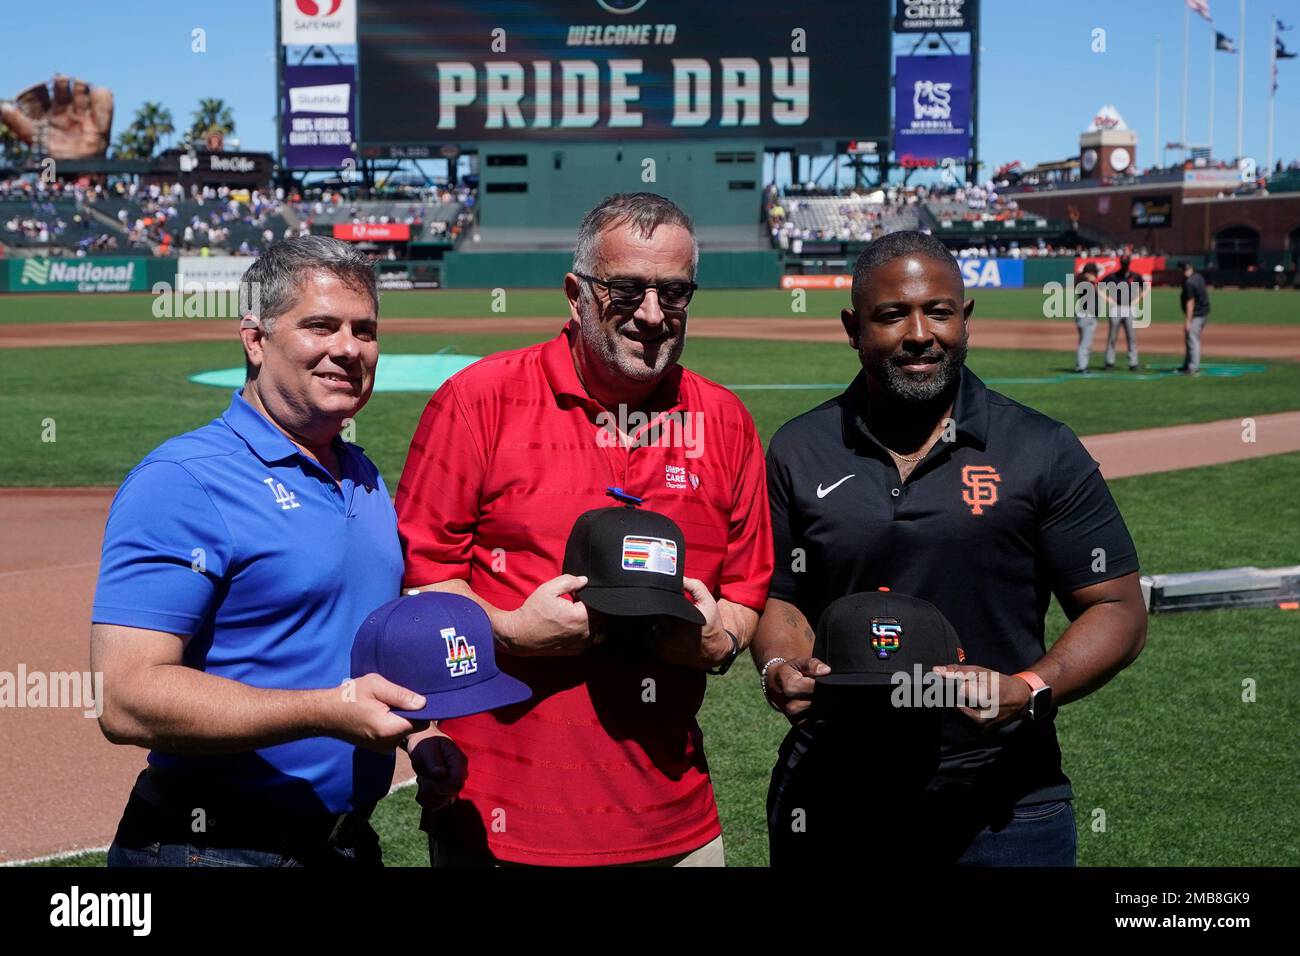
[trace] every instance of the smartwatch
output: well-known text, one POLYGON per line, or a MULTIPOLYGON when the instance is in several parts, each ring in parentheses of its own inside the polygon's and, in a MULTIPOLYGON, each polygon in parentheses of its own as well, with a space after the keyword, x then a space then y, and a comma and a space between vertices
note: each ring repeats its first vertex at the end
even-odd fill
POLYGON ((724 629, 732 644, 732 649, 730 655, 717 667, 708 669, 707 673, 716 676, 721 676, 726 674, 739 655, 741 650, 740 643, 735 633, 728 629, 724 629))
POLYGON ((1025 670, 1012 675, 1025 681, 1031 688, 1030 696, 1024 712, 1027 719, 1033 722, 1039 722, 1049 720, 1053 715, 1052 690, 1051 686, 1047 684, 1033 671, 1025 670))

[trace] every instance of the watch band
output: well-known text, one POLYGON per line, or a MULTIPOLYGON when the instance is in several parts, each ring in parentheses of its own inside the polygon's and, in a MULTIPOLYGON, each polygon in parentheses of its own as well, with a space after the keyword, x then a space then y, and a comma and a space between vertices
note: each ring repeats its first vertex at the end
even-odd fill
POLYGON ((726 674, 739 655, 741 650, 740 642, 736 634, 729 629, 724 629, 724 631, 730 639, 732 643, 732 650, 730 655, 726 660, 716 667, 708 669, 707 673, 714 676, 721 676, 726 674))
POLYGON ((1036 708, 1036 699, 1041 696, 1048 702, 1046 706, 1050 711, 1050 702, 1051 690, 1049 685, 1038 675, 1034 671, 1025 670, 1012 675, 1025 681, 1032 689, 1023 711, 1030 721, 1037 721, 1045 718, 1047 713, 1039 714, 1036 708))
POLYGON ((1049 686, 1037 674, 1030 670, 1024 670, 1011 675, 1020 678, 1030 685, 1032 691, 1038 691, 1049 686))

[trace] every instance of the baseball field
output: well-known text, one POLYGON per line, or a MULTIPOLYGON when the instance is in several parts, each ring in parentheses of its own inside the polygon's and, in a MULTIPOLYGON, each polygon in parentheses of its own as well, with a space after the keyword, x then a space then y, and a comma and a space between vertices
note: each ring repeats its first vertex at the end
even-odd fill
MULTIPOLYGON (((1139 332, 1143 368, 1073 376, 1073 322, 1043 318, 1041 292, 977 290, 969 364, 990 386, 1069 424, 1083 437, 1218 422, 1217 431, 1153 432, 1150 453, 1110 482, 1148 573, 1300 563, 1300 419, 1277 413, 1300 412, 1300 296, 1290 292, 1215 291, 1202 377, 1175 376, 1183 348, 1175 292, 1157 290, 1153 325, 1139 332)), ((0 671, 83 671, 99 540, 111 490, 143 455, 165 439, 215 418, 229 402, 229 389, 194 383, 190 376, 237 368, 243 363, 233 319, 155 319, 149 296, 0 296, 0 376, 3 380, 0 579, 0 671)), ((1300 811, 1295 800, 1295 728, 1300 722, 1300 613, 1267 609, 1154 616, 1141 658, 1097 694, 1064 708, 1057 720, 1066 769, 1074 784, 1081 865, 1295 865, 1300 862, 1300 811)), ((8 772, 0 780, 0 860, 99 865, 144 752, 108 744, 80 710, 45 708, 4 714, 8 772)), ((692 307, 684 364, 735 390, 753 413, 764 441, 787 419, 835 395, 857 372, 856 357, 836 331, 843 292, 808 292, 801 312, 788 291, 701 291, 692 307)), ((742 661, 726 678, 712 678, 701 717, 731 865, 764 865, 767 857, 763 804, 770 770, 787 722, 764 704, 753 667, 742 661)), ((555 335, 567 312, 559 291, 507 290, 504 299, 483 291, 387 293, 381 304, 381 350, 389 356, 481 356, 555 335)), ((428 395, 428 390, 378 391, 356 421, 354 435, 395 489, 412 431, 428 395)), ((412 788, 398 787, 374 818, 390 865, 425 865, 427 857, 412 788)), ((1066 623, 1054 602, 1048 621, 1049 641, 1066 623)), ((864 812, 889 815, 863 794, 864 812)))

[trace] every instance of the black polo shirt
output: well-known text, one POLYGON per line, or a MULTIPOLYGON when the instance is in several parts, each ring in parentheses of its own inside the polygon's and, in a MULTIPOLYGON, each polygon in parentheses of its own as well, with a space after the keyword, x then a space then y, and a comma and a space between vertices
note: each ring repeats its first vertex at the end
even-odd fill
MULTIPOLYGON (((838 597, 883 586, 930 601, 950 620, 960 637, 968 662, 1010 674, 1030 667, 1045 654, 1044 621, 1050 598, 1138 570, 1134 544, 1095 462, 1067 426, 987 388, 969 369, 963 369, 953 414, 954 441, 939 440, 904 483, 887 450, 870 434, 863 420, 868 395, 862 372, 844 393, 783 425, 770 442, 767 465, 776 559, 770 596, 796 605, 814 627, 823 609, 838 597)), ((942 760, 935 785, 976 784, 1001 803, 1031 803, 1071 798, 1052 724, 1015 721, 982 735, 956 713, 947 713, 942 728, 942 760)))

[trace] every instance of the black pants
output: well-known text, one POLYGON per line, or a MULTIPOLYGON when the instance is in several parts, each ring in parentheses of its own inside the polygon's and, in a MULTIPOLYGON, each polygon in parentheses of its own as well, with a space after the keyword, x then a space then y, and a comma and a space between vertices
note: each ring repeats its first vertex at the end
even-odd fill
POLYGON ((332 867, 382 867, 382 852, 377 835, 368 823, 369 810, 341 815, 294 813, 258 805, 255 800, 242 799, 228 792, 216 793, 172 780, 148 768, 138 776, 108 854, 109 867, 155 866, 332 867))

